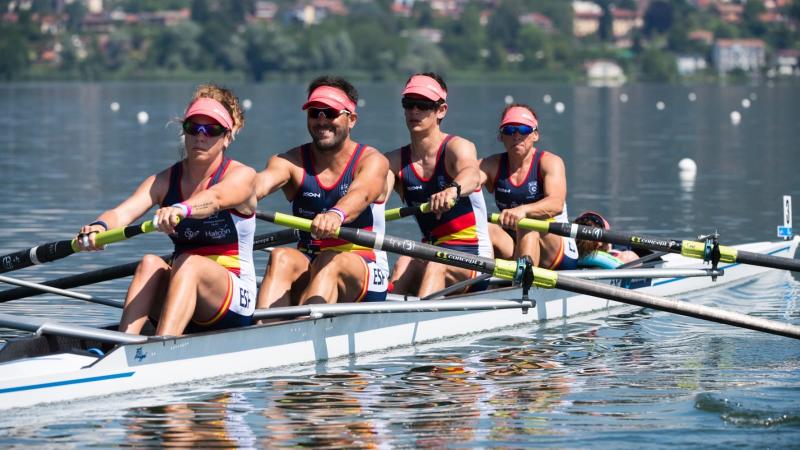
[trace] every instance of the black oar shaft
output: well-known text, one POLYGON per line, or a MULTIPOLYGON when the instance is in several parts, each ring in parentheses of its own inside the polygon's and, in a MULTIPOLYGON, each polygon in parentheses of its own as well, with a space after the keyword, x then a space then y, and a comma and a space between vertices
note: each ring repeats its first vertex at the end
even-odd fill
POLYGON ((739 250, 737 253, 737 261, 742 263, 792 271, 800 271, 800 260, 783 257, 774 256, 739 250))
POLYGON ((571 277, 559 276, 555 286, 564 290, 626 303, 635 305, 688 316, 710 321, 793 338, 800 339, 800 327, 791 324, 774 321, 735 312, 652 295, 640 292, 571 277))
MULTIPOLYGON (((44 285, 64 289, 66 289, 132 276, 140 261, 136 261, 88 272, 60 278, 40 283, 44 285)), ((253 249, 258 250, 272 246, 278 246, 297 242, 297 231, 292 229, 285 229, 279 231, 255 236, 253 249)), ((27 297, 43 294, 43 291, 22 287, 0 291, 0 303, 27 297)), ((172 255, 164 255, 160 257, 167 262, 172 255)))
MULTIPOLYGON (((73 240, 64 240, 44 244, 25 250, 19 251, 0 257, 0 273, 3 273, 53 261, 66 257, 78 251, 74 238, 73 240)), ((149 222, 141 224, 130 225, 123 228, 111 230, 98 234, 97 238, 100 245, 126 239, 142 234, 151 230, 149 222)))

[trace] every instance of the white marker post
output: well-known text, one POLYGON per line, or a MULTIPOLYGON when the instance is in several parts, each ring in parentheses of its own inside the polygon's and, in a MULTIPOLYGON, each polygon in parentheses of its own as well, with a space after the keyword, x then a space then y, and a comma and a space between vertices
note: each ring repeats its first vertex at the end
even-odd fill
POLYGON ((783 195, 783 202, 784 226, 777 226, 777 233, 778 237, 784 238, 784 240, 788 240, 792 238, 792 215, 791 200, 791 196, 787 195, 783 195))

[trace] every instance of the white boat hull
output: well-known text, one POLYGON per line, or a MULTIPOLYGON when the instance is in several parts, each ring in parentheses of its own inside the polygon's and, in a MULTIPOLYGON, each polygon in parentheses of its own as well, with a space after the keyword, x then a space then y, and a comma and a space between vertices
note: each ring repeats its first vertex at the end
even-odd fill
MULTIPOLYGON (((388 314, 355 314, 317 319, 307 319, 166 339, 154 339, 142 344, 117 345, 102 358, 87 354, 61 353, 0 363, 0 409, 5 409, 137 390, 200 379, 361 354, 511 326, 540 324, 544 322, 620 312, 619 308, 636 308, 622 303, 556 290, 531 289, 531 295, 538 304, 526 312, 520 309, 443 312, 407 312, 388 314)), ((662 296, 673 296, 749 280, 773 269, 735 264, 724 266, 725 274, 714 283, 707 277, 656 280, 650 285, 636 290, 662 296)), ((781 256, 792 256, 798 243, 797 239, 790 242, 756 243, 736 248, 781 256)), ((464 296, 459 298, 480 298, 519 299, 520 289, 508 288, 464 296)), ((665 267, 702 267, 702 263, 675 255, 665 255, 665 267)))

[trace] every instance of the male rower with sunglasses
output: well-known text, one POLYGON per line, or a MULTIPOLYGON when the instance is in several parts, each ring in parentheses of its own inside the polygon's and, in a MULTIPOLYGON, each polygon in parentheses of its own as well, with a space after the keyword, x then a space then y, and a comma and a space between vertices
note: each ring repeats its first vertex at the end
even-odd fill
POLYGON ((501 258, 516 258, 530 255, 534 265, 551 269, 574 269, 577 265, 578 254, 574 239, 551 234, 517 229, 517 225, 521 218, 529 218, 567 222, 565 166, 561 158, 552 153, 534 147, 539 138, 538 121, 534 108, 524 104, 516 103, 507 106, 503 111, 499 128, 499 139, 503 144, 506 151, 488 157, 481 162, 482 179, 488 191, 494 194, 496 204, 500 212, 499 225, 490 224, 490 233, 496 255, 501 258))
POLYGON ((376 301, 385 300, 388 281, 388 262, 385 252, 357 246, 335 238, 334 233, 342 226, 384 233, 384 205, 388 192, 388 161, 377 149, 351 140, 350 133, 358 119, 356 108, 358 93, 352 85, 343 78, 324 76, 313 80, 308 89, 309 97, 302 107, 307 113, 307 127, 312 141, 272 157, 264 170, 257 175, 256 192, 259 199, 281 188, 291 204, 294 215, 312 220, 312 233, 301 232, 297 249, 279 248, 273 250, 258 297, 258 308, 295 304, 376 301))
MULTIPOLYGON (((408 80, 402 94, 401 102, 411 142, 387 155, 395 181, 394 187, 406 204, 416 206, 429 201, 432 213, 417 215, 416 220, 422 233, 424 242, 477 255, 492 257, 492 249, 488 234, 485 202, 480 187, 480 176, 475 145, 466 139, 443 132, 439 126, 448 111, 446 83, 436 73, 418 73, 408 80)), ((394 292, 423 297, 458 282, 465 281, 478 275, 475 271, 401 256, 394 268, 391 283, 394 292)), ((474 291, 484 289, 488 283, 484 280, 464 289, 474 291)))

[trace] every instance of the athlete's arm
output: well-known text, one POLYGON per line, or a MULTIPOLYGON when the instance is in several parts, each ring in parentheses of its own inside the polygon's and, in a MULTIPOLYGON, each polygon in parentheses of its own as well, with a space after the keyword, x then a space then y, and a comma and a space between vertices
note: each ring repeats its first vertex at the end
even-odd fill
MULTIPOLYGON (((454 182, 460 186, 460 196, 467 196, 479 188, 481 180, 476 148, 473 143, 460 137, 452 138, 445 150, 445 168, 452 177, 454 182)), ((448 211, 455 203, 458 191, 457 187, 449 187, 433 195, 430 199, 431 209, 438 217, 444 212, 448 211)))
POLYGON ((481 183, 490 193, 494 192, 494 187, 495 177, 497 173, 497 167, 499 160, 498 155, 492 155, 479 161, 481 183))
POLYGON ((175 227, 181 218, 206 218, 221 210, 232 209, 238 209, 245 214, 253 212, 255 208, 254 187, 254 182, 256 174, 255 170, 248 166, 239 163, 235 166, 229 168, 221 180, 216 184, 205 190, 198 192, 182 202, 183 207, 173 206, 164 207, 156 211, 153 223, 162 231, 169 234, 174 232, 175 227))
POLYGON ((169 180, 169 168, 157 175, 151 175, 140 184, 133 194, 114 208, 106 211, 99 215, 92 225, 88 224, 83 226, 76 237, 78 241, 78 245, 81 250, 99 250, 103 248, 95 246, 94 240, 96 233, 127 225, 143 215, 153 206, 159 203, 160 199, 166 194, 169 180), (83 235, 87 236, 89 245, 84 245, 83 235), (98 223, 103 222, 106 227, 98 223))
POLYGON ((350 222, 360 215, 370 204, 378 201, 385 200, 387 174, 389 170, 389 164, 387 158, 374 149, 366 148, 354 172, 353 180, 350 185, 347 192, 333 207, 343 214, 344 222, 340 214, 332 211, 317 215, 312 222, 311 227, 312 235, 318 238, 333 237, 341 224, 350 222), (376 182, 377 179, 384 182, 376 182))
POLYGON ((259 200, 268 195, 285 186, 291 180, 291 170, 295 165, 290 158, 289 152, 272 156, 269 161, 264 170, 258 172, 255 178, 255 194, 259 200))

